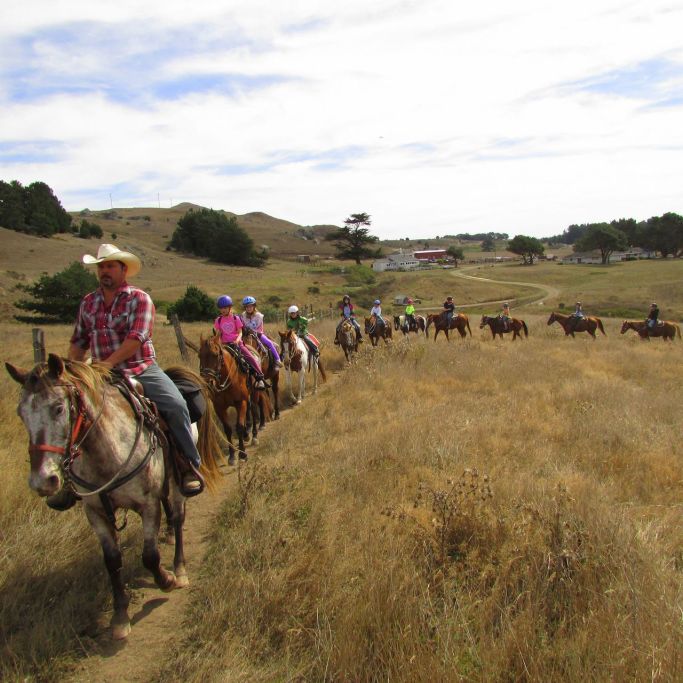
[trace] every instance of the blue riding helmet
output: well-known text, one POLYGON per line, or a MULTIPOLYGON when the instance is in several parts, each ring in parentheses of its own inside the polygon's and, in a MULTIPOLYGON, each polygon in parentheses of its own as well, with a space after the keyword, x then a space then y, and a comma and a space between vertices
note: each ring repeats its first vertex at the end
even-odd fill
POLYGON ((250 296, 246 296, 242 301, 243 306, 251 305, 255 305, 256 304, 256 300, 254 297, 250 296))
POLYGON ((225 295, 221 295, 217 300, 217 307, 220 308, 228 307, 233 305, 233 302, 230 296, 225 295))
POLYGON ((382 302, 378 299, 377 298, 374 302, 374 305, 380 305, 381 303, 382 302))

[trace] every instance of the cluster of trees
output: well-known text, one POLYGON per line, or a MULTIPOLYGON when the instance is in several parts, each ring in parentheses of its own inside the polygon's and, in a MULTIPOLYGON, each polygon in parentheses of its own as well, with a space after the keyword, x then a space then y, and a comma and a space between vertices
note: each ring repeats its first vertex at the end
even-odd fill
POLYGON ((507 250, 518 255, 522 256, 524 264, 531 265, 535 258, 543 255, 545 250, 544 246, 538 238, 522 235, 518 235, 508 242, 507 250))
POLYGON ((376 258, 381 256, 381 249, 371 247, 379 241, 378 237, 371 235, 367 226, 371 226, 371 217, 366 213, 355 213, 344 220, 344 226, 326 235, 326 240, 333 241, 337 252, 336 257, 340 259, 347 259, 354 260, 359 266, 362 259, 376 258))
POLYGON ((638 221, 632 218, 626 218, 600 223, 572 224, 562 234, 543 239, 548 244, 562 243, 574 245, 575 251, 587 251, 600 248, 605 263, 612 251, 634 247, 638 247, 660 253, 664 257, 671 255, 676 256, 683 256, 683 216, 669 211, 661 216, 655 216, 643 221, 638 221))
POLYGON ((169 306, 167 312, 167 317, 170 318, 173 314, 177 314, 179 320, 184 322, 207 321, 211 321, 215 319, 217 315, 216 303, 208 294, 195 285, 188 285, 185 294, 169 306))
POLYGON ((232 265, 261 266, 269 256, 265 250, 256 251, 253 242, 246 232, 239 227, 235 217, 228 217, 224 213, 210 209, 190 210, 178 221, 178 225, 173 234, 168 248, 208 258, 214 261, 232 265))
POLYGON ((41 236, 49 236, 56 233, 65 233, 71 230, 71 217, 62 206, 52 190, 46 183, 38 181, 24 187, 18 180, 8 182, 0 181, 0 226, 6 228, 18 231, 41 236))
POLYGON ((89 292, 95 290, 98 286, 98 281, 94 273, 86 268, 80 263, 74 262, 64 270, 52 276, 45 274, 36 282, 30 285, 18 285, 18 289, 31 296, 15 302, 15 306, 22 310, 33 312, 33 315, 15 315, 16 320, 37 324, 64 323, 74 323, 82 297, 89 292))
MULTIPOLYGON (((90 222, 84 219, 83 218, 78 226, 74 225, 74 231, 80 238, 87 239, 94 237, 99 238, 103 238, 103 230, 98 224, 90 222)), ((115 239, 114 235, 111 236, 115 239)))

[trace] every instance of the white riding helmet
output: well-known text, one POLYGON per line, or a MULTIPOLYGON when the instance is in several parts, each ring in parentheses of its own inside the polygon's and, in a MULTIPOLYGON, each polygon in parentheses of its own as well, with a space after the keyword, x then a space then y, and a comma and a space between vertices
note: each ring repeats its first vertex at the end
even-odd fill
POLYGON ((295 313, 297 313, 299 310, 298 306, 294 305, 291 305, 288 309, 288 314, 295 313))

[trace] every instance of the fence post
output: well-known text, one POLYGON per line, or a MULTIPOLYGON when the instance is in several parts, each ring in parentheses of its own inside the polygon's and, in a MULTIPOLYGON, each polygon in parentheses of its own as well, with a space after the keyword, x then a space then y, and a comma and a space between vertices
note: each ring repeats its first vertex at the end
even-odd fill
POLYGON ((173 313, 170 317, 170 320, 174 328, 177 340, 178 345, 182 358, 184 362, 189 363, 189 357, 187 349, 179 320, 177 314, 173 313))
POLYGON ((34 363, 44 363, 46 359, 46 355, 44 341, 44 331, 40 328, 32 328, 32 338, 34 359, 34 363))

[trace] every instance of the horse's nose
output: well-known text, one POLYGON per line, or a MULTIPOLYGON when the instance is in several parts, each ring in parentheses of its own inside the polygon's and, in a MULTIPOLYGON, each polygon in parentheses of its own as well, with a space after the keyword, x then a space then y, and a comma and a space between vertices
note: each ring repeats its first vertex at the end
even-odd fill
POLYGON ((56 474, 52 474, 46 477, 42 477, 39 475, 31 474, 29 481, 29 486, 41 496, 48 496, 53 495, 59 491, 62 485, 60 477, 56 474))

